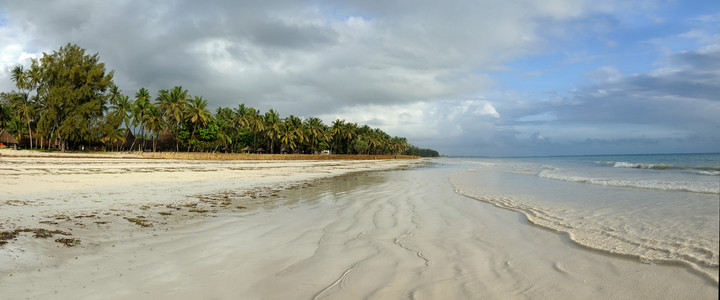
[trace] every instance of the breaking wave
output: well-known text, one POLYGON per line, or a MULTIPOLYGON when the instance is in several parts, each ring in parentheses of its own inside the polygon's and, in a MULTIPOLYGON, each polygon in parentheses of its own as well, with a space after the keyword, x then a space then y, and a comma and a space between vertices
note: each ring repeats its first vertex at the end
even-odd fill
POLYGON ((567 175, 553 170, 544 170, 539 172, 537 176, 544 178, 563 181, 608 186, 626 187, 635 188, 660 190, 671 191, 680 191, 715 194, 720 193, 720 183, 716 182, 675 182, 652 180, 628 180, 613 178, 597 178, 567 175))
POLYGON ((609 166, 617 168, 631 168, 640 169, 663 170, 686 170, 693 171, 697 174, 701 175, 714 176, 720 176, 720 166, 705 166, 683 165, 663 164, 641 163, 630 162, 620 161, 596 161, 595 164, 602 166, 609 166))

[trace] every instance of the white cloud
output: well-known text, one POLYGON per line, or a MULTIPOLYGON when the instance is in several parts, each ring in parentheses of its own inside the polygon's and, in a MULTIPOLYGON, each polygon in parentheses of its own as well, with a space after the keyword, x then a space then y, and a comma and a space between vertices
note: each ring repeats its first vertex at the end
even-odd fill
POLYGON ((474 127, 481 126, 490 128, 500 115, 489 101, 483 100, 464 100, 460 101, 427 101, 404 104, 382 105, 367 105, 347 107, 336 113, 330 114, 324 114, 319 116, 328 124, 337 119, 343 119, 350 122, 365 124, 379 128, 391 135, 404 136, 419 140, 431 139, 440 137, 447 138, 456 138, 473 131, 474 127))
MULTIPOLYGON (((590 86, 570 86, 549 96, 507 92, 497 97, 499 85, 492 76, 509 69, 506 63, 537 54, 567 54, 566 59, 540 71, 533 69, 521 70, 538 78, 551 78, 564 68, 586 64, 603 56, 575 43, 575 39, 615 30, 614 22, 624 25, 639 17, 650 21, 657 5, 654 0, 637 2, 617 1, 530 0, 512 1, 331 1, 177 1, 171 2, 125 1, 68 1, 43 2, 45 9, 37 10, 38 1, 3 1, 4 20, 0 28, 0 92, 12 89, 8 77, 9 67, 71 42, 98 53, 108 68, 116 71, 116 83, 129 95, 143 85, 152 92, 178 85, 209 100, 211 106, 232 106, 242 103, 264 110, 274 108, 284 115, 321 116, 327 123, 337 118, 381 128, 392 135, 405 136, 412 142, 438 145, 470 154, 480 148, 505 153, 497 145, 530 145, 534 141, 548 143, 581 139, 581 131, 598 138, 611 138, 612 131, 603 129, 607 124, 636 124, 622 136, 629 139, 647 129, 645 137, 672 138, 696 132, 701 123, 717 124, 706 117, 718 107, 707 104, 717 96, 715 69, 708 69, 720 47, 717 33, 702 27, 668 38, 690 40, 703 47, 680 54, 670 47, 664 47, 668 59, 660 61, 655 71, 625 76, 614 61, 585 74, 597 80, 590 86)), ((600 36, 598 48, 622 49, 629 41, 600 36)), ((701 16, 694 20, 703 24, 717 20, 717 15, 701 16)), ((671 42, 658 38, 652 42, 662 47, 671 42)))

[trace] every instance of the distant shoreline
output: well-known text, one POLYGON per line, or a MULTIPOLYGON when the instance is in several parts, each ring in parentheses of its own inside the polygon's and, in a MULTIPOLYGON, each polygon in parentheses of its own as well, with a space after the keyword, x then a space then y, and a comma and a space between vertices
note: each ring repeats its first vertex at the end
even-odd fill
POLYGON ((78 152, 43 152, 27 150, 18 150, 4 149, 0 151, 0 157, 38 157, 53 158, 118 159, 165 159, 188 160, 293 160, 371 160, 404 159, 419 159, 419 156, 401 155, 366 155, 344 154, 255 154, 233 153, 213 153, 191 152, 96 152, 92 153, 78 152))

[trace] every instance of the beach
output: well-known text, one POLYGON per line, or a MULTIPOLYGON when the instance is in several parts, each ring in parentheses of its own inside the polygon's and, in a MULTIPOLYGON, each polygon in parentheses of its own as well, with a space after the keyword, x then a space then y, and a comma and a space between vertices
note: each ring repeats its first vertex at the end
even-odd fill
POLYGON ((473 299, 562 298, 605 299, 717 299, 718 287, 713 277, 680 264, 640 262, 636 257, 617 255, 578 245, 568 234, 532 224, 524 214, 500 207, 468 191, 457 177, 468 165, 451 160, 207 161, 144 159, 129 157, 72 158, 44 157, 14 157, 0 156, 2 197, 0 203, 0 232, 20 231, 0 247, 0 289, 3 299, 352 299, 473 299), (40 232, 53 237, 35 237, 40 232))

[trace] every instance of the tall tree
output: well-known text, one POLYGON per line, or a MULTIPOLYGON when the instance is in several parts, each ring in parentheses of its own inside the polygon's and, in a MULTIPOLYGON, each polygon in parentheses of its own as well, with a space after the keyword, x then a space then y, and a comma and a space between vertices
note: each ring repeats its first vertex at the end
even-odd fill
POLYGON ((28 74, 24 69, 23 65, 18 65, 13 68, 11 72, 11 79, 16 86, 21 92, 25 90, 28 86, 29 82, 28 74))
POLYGON ((332 145, 331 150, 333 153, 337 153, 341 142, 343 141, 345 134, 346 125, 344 120, 336 119, 332 124, 331 129, 331 133, 333 137, 333 141, 332 145))
POLYGON ((118 98, 121 95, 121 91, 117 85, 113 84, 112 84, 109 89, 109 102, 111 105, 115 105, 118 98))
MULTIPOLYGON (((195 133, 200 125, 206 125, 208 120, 211 116, 210 111, 206 108, 207 104, 207 100, 205 100, 201 97, 195 95, 194 99, 190 100, 189 104, 187 107, 187 119, 193 126, 193 130, 191 136, 191 141, 195 139, 195 133)), ((188 152, 190 149, 191 143, 188 143, 188 152)))
POLYGON ((239 107, 234 110, 234 117, 232 120, 233 125, 237 127, 248 127, 249 122, 248 117, 248 108, 244 105, 246 104, 240 104, 237 106, 239 107))
POLYGON ((135 95, 136 99, 133 108, 133 125, 140 125, 141 134, 142 138, 142 145, 139 145, 139 151, 145 150, 145 116, 147 112, 148 108, 150 104, 151 97, 148 90, 143 87, 141 87, 135 95))
POLYGON ((288 138, 292 138, 293 145, 289 145, 292 151, 295 152, 298 147, 304 143, 308 141, 306 131, 303 123, 301 119, 293 115, 289 115, 285 120, 284 123, 288 138))
POLYGON ((31 128, 31 120, 33 120, 35 115, 35 106, 30 100, 27 93, 22 92, 20 93, 15 93, 11 103, 14 112, 16 117, 20 118, 26 126, 26 129, 29 135, 30 141, 30 148, 33 148, 33 138, 31 128))
POLYGON ((264 127, 266 135, 270 140, 270 154, 274 153, 274 140, 280 137, 281 126, 281 122, 278 113, 274 109, 270 109, 264 116, 264 127))
POLYGON ((251 107, 247 109, 247 117, 248 121, 247 122, 248 126, 253 134, 253 148, 257 151, 257 135, 262 132, 264 123, 263 120, 263 116, 260 111, 251 107))
POLYGON ((120 94, 116 100, 115 104, 111 107, 113 110, 113 114, 119 117, 121 121, 121 123, 125 125, 125 129, 128 130, 130 129, 131 114, 134 103, 130 99, 127 95, 120 94))
POLYGON ((85 49, 73 44, 69 44, 50 54, 44 53, 38 64, 42 70, 38 79, 40 87, 38 97, 44 100, 45 106, 37 125, 47 132, 52 131, 59 141, 61 151, 65 152, 67 140, 86 141, 91 137, 89 130, 91 125, 95 119, 102 117, 103 113, 102 109, 108 98, 106 91, 113 83, 113 71, 106 72, 104 63, 99 62, 98 54, 86 55, 85 49))
POLYGON ((327 131, 325 126, 320 119, 315 117, 311 117, 306 120, 306 124, 308 132, 308 139, 310 143, 310 150, 312 153, 320 151, 320 147, 321 143, 325 143, 325 138, 327 137, 326 133, 327 131))
MULTIPOLYGON (((180 124, 184 119, 185 108, 187 105, 189 98, 188 90, 183 90, 181 86, 175 86, 170 91, 166 90, 159 90, 157 100, 160 110, 162 110, 166 123, 171 129, 174 134, 177 135, 180 124)), ((179 151, 179 140, 176 136, 176 151, 179 151)))
POLYGON ((29 96, 30 82, 29 74, 25 71, 23 66, 15 66, 12 71, 11 79, 20 91, 12 99, 12 104, 14 108, 14 112, 21 118, 26 125, 28 134, 29 134, 30 148, 33 148, 33 140, 31 126, 31 121, 34 117, 35 109, 33 104, 29 96))
POLYGON ((165 124, 164 124, 162 112, 158 108, 155 104, 149 103, 146 111, 144 123, 147 129, 151 131, 152 136, 153 152, 156 152, 157 148, 157 139, 164 129, 165 124))

